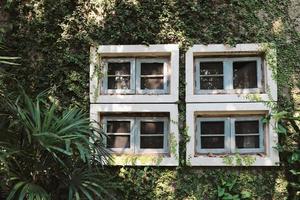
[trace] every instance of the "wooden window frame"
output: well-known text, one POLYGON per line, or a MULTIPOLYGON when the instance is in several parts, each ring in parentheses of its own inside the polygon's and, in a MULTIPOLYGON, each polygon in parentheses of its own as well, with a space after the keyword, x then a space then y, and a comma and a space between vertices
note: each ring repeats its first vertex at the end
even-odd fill
POLYGON ((137 130, 136 143, 136 153, 160 153, 164 154, 168 153, 168 134, 169 130, 168 125, 168 118, 166 117, 138 117, 140 118, 136 118, 136 126, 137 130), (145 149, 141 149, 140 147, 141 141, 140 143, 141 137, 141 132, 140 130, 141 126, 141 122, 146 122, 164 122, 164 131, 163 135, 164 139, 163 143, 164 145, 163 149, 149 149, 151 148, 145 149))
POLYGON ((137 94, 168 94, 169 92, 169 83, 168 85, 169 80, 168 69, 169 63, 169 59, 165 58, 137 58, 136 61, 136 88, 137 94), (141 89, 141 64, 144 63, 163 63, 163 75, 164 89, 141 89))
POLYGON ((195 71, 194 75, 195 85, 194 93, 199 95, 200 94, 225 94, 246 93, 259 93, 263 92, 263 73, 262 58, 260 57, 229 57, 227 58, 195 58, 195 71), (240 61, 256 61, 257 65, 256 66, 257 72, 256 77, 257 75, 257 88, 253 88, 235 89, 233 87, 233 62, 237 62, 240 61), (223 64, 223 89, 207 90, 200 89, 200 63, 203 62, 222 62, 223 64))
MULTIPOLYGON (((169 121, 167 117, 115 117, 111 116, 113 117, 103 117, 103 121, 102 119, 104 131, 106 135, 130 135, 130 148, 107 148, 110 150, 114 153, 119 153, 140 154, 165 154, 169 153, 168 137, 169 133, 169 121), (140 146, 140 139, 141 135, 140 130, 140 124, 142 121, 146 121, 159 122, 163 121, 164 123, 164 139, 163 144, 164 142, 164 148, 162 149, 141 149, 140 146), (131 130, 129 134, 119 133, 113 133, 108 134, 107 131, 107 121, 130 121, 130 124, 131 130)), ((107 143, 106 139, 105 141, 105 145, 107 143)))
POLYGON ((109 58, 103 59, 104 67, 104 73, 103 71, 104 76, 102 79, 102 85, 103 87, 100 93, 113 95, 116 94, 127 94, 132 95, 137 94, 141 94, 145 95, 150 94, 169 94, 169 77, 168 73, 169 59, 165 58, 131 58, 127 57, 129 58, 109 58), (163 63, 163 75, 164 89, 141 89, 141 63, 155 63, 153 62, 163 63), (130 89, 108 89, 108 63, 122 63, 124 62, 130 62, 130 89))
POLYGON ((104 70, 103 72, 104 76, 102 80, 102 87, 103 85, 102 92, 104 94, 134 94, 135 92, 135 59, 133 58, 106 58, 108 59, 103 59, 104 66, 104 70), (125 62, 130 62, 130 89, 108 89, 108 63, 123 63, 125 62))
MULTIPOLYGON (((134 135, 135 127, 134 120, 133 118, 123 117, 104 117, 103 120, 103 125, 104 131, 107 136, 112 135, 129 135, 130 137, 130 148, 107 148, 113 152, 132 153, 134 152, 134 144, 135 146, 134 139, 134 135), (121 133, 107 133, 107 122, 110 121, 130 121, 130 132, 129 134, 121 133)), ((105 144, 107 144, 107 138, 105 138, 105 144)))
MULTIPOLYGON (((231 148, 232 153, 264 153, 265 149, 264 144, 265 138, 264 127, 261 117, 256 117, 252 116, 254 117, 235 117, 231 118, 231 145, 232 150, 231 148), (259 134, 258 132, 259 140, 259 148, 243 148, 239 149, 234 146, 236 146, 235 144, 236 138, 235 140, 236 135, 235 130, 235 122, 238 121, 255 121, 253 120, 258 120, 259 124, 259 134)), ((247 134, 242 134, 245 135, 247 134)))
POLYGON ((205 154, 211 153, 220 154, 231 154, 238 153, 245 154, 260 153, 264 153, 265 149, 264 142, 264 138, 265 136, 264 131, 263 124, 261 120, 261 117, 257 116, 248 117, 244 116, 242 117, 215 117, 207 118, 197 117, 196 120, 196 126, 195 147, 196 153, 205 154), (246 148, 240 149, 236 148, 235 141, 235 121, 252 121, 254 120, 258 120, 259 122, 259 148, 246 148), (201 122, 212 122, 214 121, 224 121, 224 148, 222 149, 205 149, 201 148, 201 122))

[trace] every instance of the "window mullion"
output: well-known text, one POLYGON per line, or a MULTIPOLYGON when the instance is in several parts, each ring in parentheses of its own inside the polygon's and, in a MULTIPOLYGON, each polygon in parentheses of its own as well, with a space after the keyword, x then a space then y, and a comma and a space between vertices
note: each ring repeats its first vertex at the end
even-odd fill
POLYGON ((139 132, 140 126, 140 120, 136 118, 134 118, 133 121, 133 127, 132 140, 131 140, 133 144, 132 143, 133 148, 133 152, 136 153, 137 153, 140 141, 140 136, 139 132))
POLYGON ((103 76, 106 77, 102 79, 102 92, 105 93, 106 93, 106 92, 108 89, 108 75, 107 77, 108 72, 107 74, 108 68, 108 62, 104 62, 104 66, 102 67, 104 67, 103 72, 103 76))
POLYGON ((194 83, 195 87, 195 91, 199 92, 200 90, 200 61, 195 60, 194 62, 196 63, 194 64, 195 70, 195 74, 194 79, 195 77, 194 83))
POLYGON ((263 150, 265 149, 264 145, 265 147, 264 142, 264 138, 266 138, 266 135, 263 134, 265 134, 263 128, 263 123, 260 119, 259 121, 259 147, 262 151, 263 150))
POLYGON ((168 64, 169 63, 165 62, 163 64, 163 74, 164 88, 164 92, 167 93, 168 89, 168 64))
POLYGON ((223 61, 223 65, 224 81, 224 89, 227 90, 232 90, 233 88, 233 63, 232 59, 226 59, 223 61))
POLYGON ((230 121, 229 125, 230 133, 229 137, 230 139, 230 153, 235 153, 235 119, 233 118, 229 118, 229 123, 230 121))
POLYGON ((137 90, 137 84, 136 79, 137 75, 136 71, 139 71, 135 68, 137 68, 137 63, 136 59, 133 59, 131 65, 131 79, 130 84, 131 84, 130 88, 133 92, 134 94, 137 90))

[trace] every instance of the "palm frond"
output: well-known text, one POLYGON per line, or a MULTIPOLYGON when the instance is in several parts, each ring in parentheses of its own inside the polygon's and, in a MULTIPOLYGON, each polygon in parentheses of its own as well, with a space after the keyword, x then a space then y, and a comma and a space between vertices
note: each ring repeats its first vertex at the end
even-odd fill
POLYGON ((20 200, 26 200, 24 199, 31 200, 50 200, 50 196, 46 191, 45 189, 38 185, 33 183, 31 183, 24 181, 18 181, 14 186, 9 195, 7 198, 7 200, 12 200, 16 198, 17 198, 20 200))
POLYGON ((76 169, 73 171, 67 184, 69 187, 68 199, 70 200, 75 199, 84 199, 93 200, 97 198, 104 199, 116 199, 108 190, 114 187, 118 187, 117 185, 108 180, 105 180, 107 176, 106 175, 102 173, 96 168, 92 170, 82 168, 84 169, 76 169))

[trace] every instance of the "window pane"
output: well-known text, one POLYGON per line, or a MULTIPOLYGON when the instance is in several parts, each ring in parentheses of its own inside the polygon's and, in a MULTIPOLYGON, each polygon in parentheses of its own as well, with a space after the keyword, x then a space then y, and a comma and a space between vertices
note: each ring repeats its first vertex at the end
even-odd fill
POLYGON ((201 148, 204 149, 223 149, 224 147, 224 136, 210 136, 208 137, 201 137, 201 148))
POLYGON ((239 148, 259 148, 259 136, 236 136, 236 147, 239 148))
POLYGON ((212 122, 201 122, 201 133, 202 135, 213 134, 224 134, 224 121, 214 121, 212 122))
POLYGON ((141 141, 140 148, 143 149, 148 148, 159 149, 163 149, 164 137, 162 136, 141 136, 141 141))
POLYGON ((164 63, 141 63, 141 75, 163 75, 163 69, 164 63))
POLYGON ((108 63, 108 75, 130 75, 130 62, 125 62, 123 63, 108 63))
POLYGON ((223 77, 200 77, 200 89, 205 90, 222 89, 223 89, 223 77))
POLYGON ((107 137, 107 148, 130 148, 130 136, 125 136, 121 135, 115 136, 116 135, 111 135, 107 137))
POLYGON ((233 62, 233 86, 235 89, 250 88, 257 88, 257 62, 255 61, 244 61, 240 62, 233 62))
POLYGON ((107 133, 130 133, 130 121, 107 121, 107 133))
POLYGON ((235 124, 235 134, 242 134, 255 133, 259 133, 259 121, 257 120, 253 120, 255 121, 236 121, 235 124))
POLYGON ((208 75, 223 74, 223 63, 221 62, 200 62, 200 75, 208 75))
POLYGON ((129 89, 130 87, 130 77, 108 77, 108 89, 129 89))
POLYGON ((164 84, 163 77, 150 77, 152 78, 146 77, 142 77, 141 80, 141 89, 164 89, 164 84))
POLYGON ((164 122, 141 122, 141 134, 163 134, 164 132, 164 122))

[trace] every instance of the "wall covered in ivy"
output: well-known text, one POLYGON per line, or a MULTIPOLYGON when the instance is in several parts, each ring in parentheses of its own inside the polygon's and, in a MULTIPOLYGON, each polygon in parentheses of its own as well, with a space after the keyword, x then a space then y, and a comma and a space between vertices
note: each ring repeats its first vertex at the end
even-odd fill
MULTIPOLYGON (((295 111, 294 97, 290 92, 299 85, 299 73, 300 54, 300 37, 297 31, 297 19, 290 14, 293 6, 289 0, 190 0, 186 1, 176 0, 76 0, 7 0, 1 3, 0 30, 0 40, 4 41, 8 48, 8 54, 22 57, 21 65, 9 68, 16 79, 25 89, 29 93, 33 95, 47 89, 50 90, 50 99, 57 99, 62 107, 76 106, 88 111, 89 103, 89 49, 91 45, 108 44, 146 44, 179 43, 181 48, 180 77, 180 101, 178 102, 180 110, 181 148, 181 166, 177 168, 117 168, 109 169, 116 174, 114 179, 122 184, 118 194, 124 199, 217 199, 218 192, 229 193, 245 199, 287 199, 287 190, 295 191, 287 186, 288 175, 286 166, 275 168, 192 168, 184 165, 184 145, 186 141, 184 121, 185 104, 184 75, 184 51, 193 44, 200 44, 219 43, 233 45, 237 43, 253 43, 270 42, 274 43, 277 49, 278 67, 276 77, 279 88, 279 109, 295 111)), ((6 90, 12 90, 18 86, 6 81, 6 90)), ((290 145, 288 140, 281 145, 290 145)))

